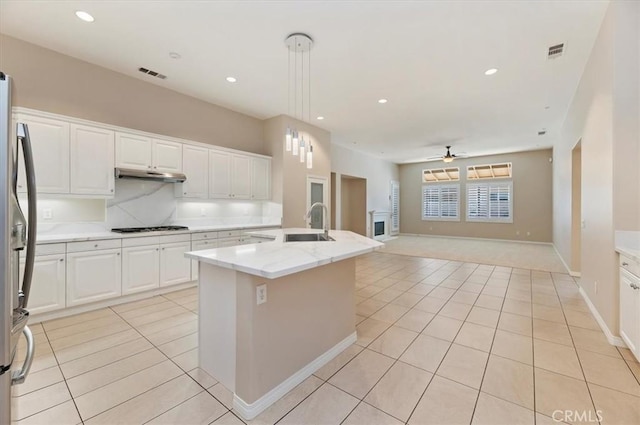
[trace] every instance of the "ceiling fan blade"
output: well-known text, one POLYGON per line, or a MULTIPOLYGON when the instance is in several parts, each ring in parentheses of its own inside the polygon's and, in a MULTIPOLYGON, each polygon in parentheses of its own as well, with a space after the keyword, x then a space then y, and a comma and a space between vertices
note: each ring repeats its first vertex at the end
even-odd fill
POLYGON ((440 160, 444 158, 444 156, 440 155, 438 156, 434 156, 426 158, 426 160, 440 160))
POLYGON ((463 152, 455 154, 451 155, 456 158, 467 158, 468 156, 468 154, 463 152))

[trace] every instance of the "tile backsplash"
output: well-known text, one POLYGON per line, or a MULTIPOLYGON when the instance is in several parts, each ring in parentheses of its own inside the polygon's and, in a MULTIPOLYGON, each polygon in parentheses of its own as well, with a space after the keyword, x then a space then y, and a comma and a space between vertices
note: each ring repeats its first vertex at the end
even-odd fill
MULTIPOLYGON (((116 180, 115 195, 113 199, 67 199, 63 198, 47 199, 38 199, 38 233, 48 234, 78 232, 92 232, 108 230, 118 227, 135 227, 174 224, 193 226, 228 224, 272 224, 281 222, 282 212, 281 204, 266 201, 214 200, 176 199, 174 193, 174 184, 148 181, 124 180, 116 180), (51 215, 47 219, 45 212, 51 215)), ((21 201, 21 205, 26 205, 26 201, 21 201)))

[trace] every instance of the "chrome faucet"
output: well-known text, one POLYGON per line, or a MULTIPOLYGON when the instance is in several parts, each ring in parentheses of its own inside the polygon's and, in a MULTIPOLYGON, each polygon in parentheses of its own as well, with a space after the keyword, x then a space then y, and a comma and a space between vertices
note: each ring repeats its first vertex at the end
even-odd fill
POLYGON ((320 202, 315 202, 317 203, 312 204, 306 214, 306 218, 310 220, 311 214, 312 212, 315 207, 322 207, 323 209, 323 217, 324 231, 324 235, 328 240, 328 231, 329 233, 328 224, 328 208, 325 204, 320 202))

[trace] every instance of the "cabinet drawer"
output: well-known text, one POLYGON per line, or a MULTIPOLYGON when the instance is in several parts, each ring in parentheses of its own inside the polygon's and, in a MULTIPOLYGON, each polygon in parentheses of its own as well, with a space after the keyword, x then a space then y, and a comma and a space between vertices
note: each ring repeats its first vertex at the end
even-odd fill
POLYGON ((640 262, 639 262, 624 255, 620 254, 619 264, 621 268, 636 276, 640 276, 640 262))
POLYGON ((93 251, 100 250, 121 248, 122 239, 109 239, 107 240, 101 240, 78 242, 73 242, 67 243, 67 253, 93 251))
POLYGON ((122 248, 131 247, 144 246, 155 245, 159 245, 160 241, 160 236, 150 236, 146 237, 135 237, 122 239, 122 248))
POLYGON ((192 251, 203 250, 217 248, 218 244, 218 240, 201 240, 199 241, 193 241, 191 245, 191 249, 192 251))
POLYGON ((219 231, 218 234, 218 238, 224 238, 239 237, 243 231, 239 230, 226 230, 224 231, 219 231))
MULTIPOLYGON (((51 244, 40 244, 36 245, 35 255, 38 256, 50 255, 63 254, 66 252, 66 243, 53 243, 51 244)), ((26 250, 24 249, 20 251, 20 257, 24 258, 26 254, 26 250)))
POLYGON ((191 240, 191 235, 188 233, 184 234, 170 235, 161 236, 159 237, 160 241, 160 244, 174 243, 181 242, 190 242, 191 240))
POLYGON ((193 233, 191 236, 191 240, 194 241, 210 239, 217 239, 218 237, 218 232, 201 232, 199 233, 193 233))

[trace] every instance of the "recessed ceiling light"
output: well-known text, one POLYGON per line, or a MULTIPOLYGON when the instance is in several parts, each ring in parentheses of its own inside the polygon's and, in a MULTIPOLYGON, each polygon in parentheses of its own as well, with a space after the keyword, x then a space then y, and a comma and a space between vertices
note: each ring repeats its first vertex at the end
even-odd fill
POLYGON ((78 18, 86 22, 92 22, 94 21, 94 17, 92 15, 87 12, 83 11, 76 11, 75 14, 78 18))
POLYGON ((229 83, 233 83, 237 82, 237 79, 233 77, 229 76, 230 77, 226 77, 226 81, 231 82, 229 83))
POLYGON ((485 75, 493 75, 499 71, 495 68, 491 68, 493 69, 487 69, 489 70, 485 71, 485 75))
POLYGON ((326 119, 322 116, 319 116, 318 115, 317 120, 323 120, 326 119))
POLYGON ((383 104, 387 103, 388 101, 387 99, 383 98, 382 98, 378 100, 378 103, 383 104))
POLYGON ((170 58, 175 59, 180 59, 181 57, 181 55, 179 53, 175 52, 170 52, 169 54, 170 58))

